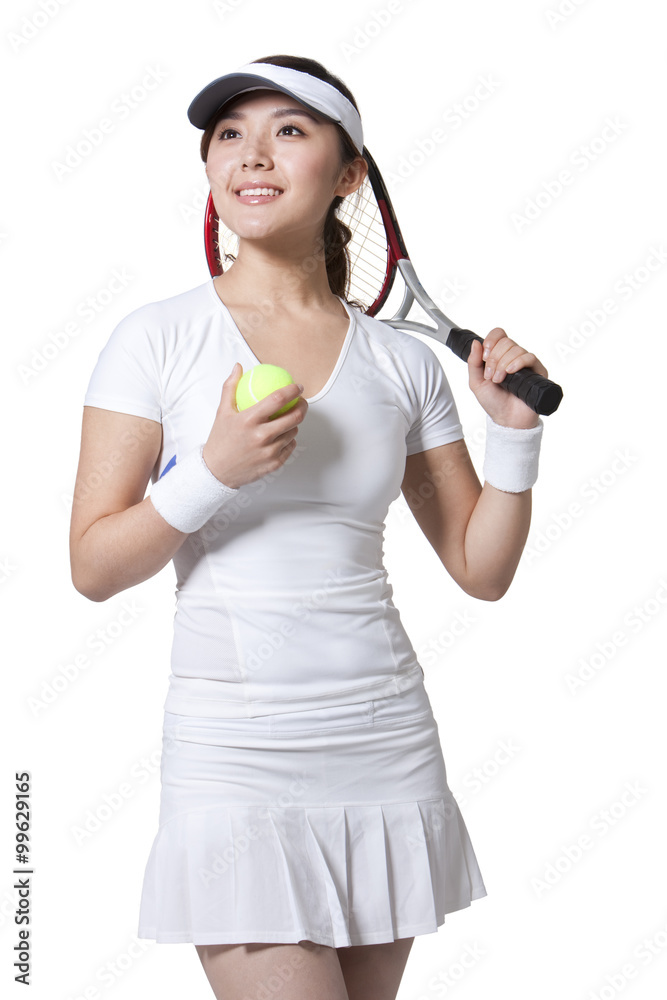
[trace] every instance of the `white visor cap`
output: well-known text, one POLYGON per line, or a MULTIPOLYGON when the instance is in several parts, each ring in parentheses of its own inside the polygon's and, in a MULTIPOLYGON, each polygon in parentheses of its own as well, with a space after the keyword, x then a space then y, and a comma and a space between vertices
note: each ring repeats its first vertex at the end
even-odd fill
POLYGON ((340 124, 352 141, 359 154, 363 155, 363 131, 360 115, 352 103, 335 87, 307 73, 266 63, 256 63, 242 66, 239 70, 216 79, 200 91, 188 108, 188 117, 191 123, 201 129, 205 129, 213 115, 228 101, 243 93, 260 89, 271 89, 281 91, 334 123, 340 124))

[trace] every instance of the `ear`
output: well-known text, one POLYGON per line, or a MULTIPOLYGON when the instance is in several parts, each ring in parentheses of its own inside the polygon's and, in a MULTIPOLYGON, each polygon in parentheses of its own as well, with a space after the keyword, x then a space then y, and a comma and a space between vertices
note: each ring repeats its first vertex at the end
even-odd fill
POLYGON ((338 183, 334 191, 334 195, 344 197, 356 191, 362 184, 368 173, 368 164, 364 157, 358 155, 354 160, 343 169, 338 183))

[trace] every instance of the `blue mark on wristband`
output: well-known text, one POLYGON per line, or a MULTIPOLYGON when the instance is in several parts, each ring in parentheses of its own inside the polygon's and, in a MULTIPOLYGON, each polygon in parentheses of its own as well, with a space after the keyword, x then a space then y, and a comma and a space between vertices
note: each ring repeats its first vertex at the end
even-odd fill
POLYGON ((176 463, 176 455, 174 455, 164 469, 159 478, 160 480, 176 463))

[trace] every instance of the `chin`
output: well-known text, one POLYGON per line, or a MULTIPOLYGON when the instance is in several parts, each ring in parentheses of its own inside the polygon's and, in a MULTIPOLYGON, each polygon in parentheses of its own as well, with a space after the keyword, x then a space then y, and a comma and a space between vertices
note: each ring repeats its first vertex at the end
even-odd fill
POLYGON ((246 240, 257 240, 266 239, 279 236, 279 234, 267 229, 248 225, 239 225, 234 228, 228 227, 239 239, 246 240))

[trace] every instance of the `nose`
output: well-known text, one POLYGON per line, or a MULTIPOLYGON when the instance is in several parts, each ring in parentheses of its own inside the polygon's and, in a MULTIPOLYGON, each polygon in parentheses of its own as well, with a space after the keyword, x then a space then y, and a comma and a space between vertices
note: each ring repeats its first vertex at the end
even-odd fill
POLYGON ((260 167, 267 167, 272 163, 267 137, 262 134, 249 135, 244 142, 241 155, 242 157, 243 166, 253 169, 260 167))
POLYGON ((261 168, 266 168, 267 164, 266 157, 248 155, 244 155, 242 166, 252 169, 261 168))

